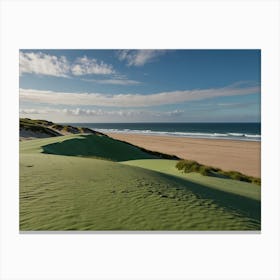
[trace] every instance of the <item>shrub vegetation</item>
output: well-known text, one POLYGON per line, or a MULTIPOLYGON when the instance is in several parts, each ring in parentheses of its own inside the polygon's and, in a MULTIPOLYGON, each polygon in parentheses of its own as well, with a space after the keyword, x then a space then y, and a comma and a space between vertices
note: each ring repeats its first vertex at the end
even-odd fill
POLYGON ((261 184, 261 179, 256 177, 248 176, 239 172, 235 171, 225 171, 218 168, 213 167, 204 165, 197 162, 193 160, 180 160, 176 165, 177 169, 186 173, 195 172, 202 174, 204 176, 211 176, 220 177, 237 180, 252 183, 259 185, 261 184))

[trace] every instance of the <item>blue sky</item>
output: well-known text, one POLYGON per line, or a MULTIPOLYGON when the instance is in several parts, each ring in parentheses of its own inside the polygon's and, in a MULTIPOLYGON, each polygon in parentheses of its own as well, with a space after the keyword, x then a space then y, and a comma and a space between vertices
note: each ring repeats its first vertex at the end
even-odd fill
POLYGON ((46 119, 57 122, 253 122, 260 121, 260 64, 261 56, 259 50, 21 50, 19 54, 20 116, 24 117, 46 119))

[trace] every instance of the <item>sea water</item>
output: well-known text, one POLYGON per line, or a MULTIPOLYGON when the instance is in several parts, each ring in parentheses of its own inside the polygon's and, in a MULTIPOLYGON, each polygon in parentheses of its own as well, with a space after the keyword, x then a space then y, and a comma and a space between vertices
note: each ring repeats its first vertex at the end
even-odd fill
POLYGON ((196 138, 219 139, 239 140, 250 141, 261 141, 261 123, 70 123, 74 126, 81 126, 86 127, 105 133, 128 133, 150 135, 158 135, 167 136, 196 138))

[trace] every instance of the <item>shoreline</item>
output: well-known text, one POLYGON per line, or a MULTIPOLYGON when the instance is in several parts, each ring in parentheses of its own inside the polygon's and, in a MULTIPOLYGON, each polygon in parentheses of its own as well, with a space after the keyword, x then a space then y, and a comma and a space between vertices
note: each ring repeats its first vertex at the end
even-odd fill
POLYGON ((107 134, 132 134, 137 135, 158 136, 175 137, 184 138, 199 139, 222 140, 242 141, 249 142, 261 142, 261 135, 257 134, 256 135, 252 134, 240 133, 220 133, 188 132, 173 132, 155 131, 129 130, 131 129, 123 130, 107 129, 91 128, 91 129, 102 132, 102 133, 107 134))
POLYGON ((181 158, 198 161, 199 163, 215 167, 218 167, 226 171, 232 170, 233 171, 238 171, 247 175, 261 178, 261 141, 247 141, 241 140, 197 138, 160 135, 151 135, 127 133, 107 133, 107 135, 115 139, 125 141, 138 146, 154 151, 175 155, 181 158))
POLYGON ((218 137, 212 136, 214 137, 210 137, 196 136, 198 137, 192 136, 186 136, 171 134, 165 134, 149 133, 145 133, 125 132, 114 132, 102 130, 95 129, 93 130, 99 131, 107 135, 113 134, 122 135, 132 135, 149 136, 168 137, 192 139, 194 139, 201 140, 199 139, 208 140, 214 140, 231 141, 250 142, 256 142, 261 143, 261 140, 246 138, 248 139, 242 138, 237 138, 231 137, 233 138, 227 137, 222 137, 224 138, 217 136, 218 137))

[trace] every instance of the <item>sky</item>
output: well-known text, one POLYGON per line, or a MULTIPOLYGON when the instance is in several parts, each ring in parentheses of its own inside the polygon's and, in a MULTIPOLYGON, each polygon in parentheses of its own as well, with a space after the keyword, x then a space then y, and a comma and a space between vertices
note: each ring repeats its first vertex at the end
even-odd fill
POLYGON ((261 83, 260 79, 261 65, 261 55, 260 50, 93 50, 42 50, 27 49, 19 51, 19 80, 20 118, 43 119, 61 123, 138 122, 260 122, 261 83))

